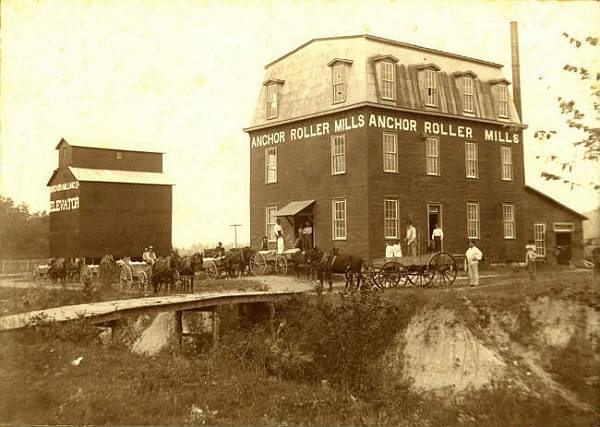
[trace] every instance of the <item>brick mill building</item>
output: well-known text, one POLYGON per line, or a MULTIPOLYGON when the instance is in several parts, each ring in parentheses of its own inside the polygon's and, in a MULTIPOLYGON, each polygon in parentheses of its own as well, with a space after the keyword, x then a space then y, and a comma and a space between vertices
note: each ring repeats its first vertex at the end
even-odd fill
POLYGON ((132 149, 106 144, 94 144, 61 140, 56 147, 59 153, 59 164, 46 185, 50 188, 49 251, 51 257, 98 259, 107 254, 112 254, 115 258, 126 257, 140 257, 144 248, 151 244, 159 255, 167 254, 171 250, 172 224, 172 183, 163 172, 163 152, 132 149))
MULTIPOLYGON (((254 245, 265 234, 274 245, 273 226, 277 217, 282 218, 285 237, 292 237, 307 220, 314 224, 314 243, 321 248, 339 247, 342 252, 358 254, 366 258, 384 257, 385 243, 400 240, 406 254, 405 236, 407 220, 412 220, 419 233, 420 252, 425 252, 435 223, 439 223, 444 231, 443 250, 452 253, 464 253, 468 239, 476 238, 489 261, 523 260, 525 242, 533 238, 541 255, 551 254, 556 245, 564 246, 560 261, 579 256, 584 216, 524 184, 523 125, 519 115, 520 102, 514 102, 500 64, 367 35, 313 39, 268 65, 251 124, 248 128, 250 151, 250 208, 251 240, 254 245)), ((518 67, 512 79, 518 81, 518 67)))

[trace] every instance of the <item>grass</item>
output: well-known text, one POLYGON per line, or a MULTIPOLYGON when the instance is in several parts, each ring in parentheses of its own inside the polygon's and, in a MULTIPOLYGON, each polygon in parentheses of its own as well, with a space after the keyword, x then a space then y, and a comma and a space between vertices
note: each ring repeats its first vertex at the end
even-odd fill
MULTIPOLYGON (((275 326, 238 319, 236 310, 224 308, 221 314, 221 340, 217 347, 187 347, 183 356, 170 347, 153 358, 134 355, 119 341, 107 346, 99 345, 96 328, 83 321, 71 324, 47 326, 0 335, 0 423, 19 424, 55 424, 188 425, 333 426, 350 425, 373 426, 577 426, 596 425, 598 413, 583 413, 550 396, 538 397, 526 393, 507 382, 500 382, 458 399, 412 392, 407 382, 386 383, 377 362, 398 331, 403 331, 416 311, 446 307, 463 314, 471 329, 485 329, 485 313, 489 311, 520 311, 525 305, 525 301, 543 296, 573 300, 590 307, 597 305, 596 289, 585 278, 571 282, 542 280, 525 288, 520 284, 478 289, 470 292, 439 290, 405 289, 345 297, 325 293, 320 299, 299 296, 277 306, 275 326), (78 357, 84 357, 78 367, 70 363, 78 357)), ((595 374, 594 349, 575 338, 567 348, 547 361, 556 379, 591 404, 598 393, 598 386, 580 385, 582 378, 595 374)), ((202 290, 238 290, 245 287, 261 288, 256 282, 215 281, 202 290)), ((523 340, 536 331, 532 329, 523 333, 523 340)), ((0 296, 11 298, 2 289, 0 296)))

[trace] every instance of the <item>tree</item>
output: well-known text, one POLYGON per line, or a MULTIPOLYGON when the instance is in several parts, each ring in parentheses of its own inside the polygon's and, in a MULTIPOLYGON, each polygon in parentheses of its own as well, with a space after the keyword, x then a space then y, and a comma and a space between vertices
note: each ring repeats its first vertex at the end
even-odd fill
MULTIPOLYGON (((547 180, 554 181, 560 181, 571 186, 571 190, 576 186, 590 186, 600 193, 600 184, 596 176, 592 176, 590 182, 580 182, 572 177, 573 172, 581 162, 593 165, 592 170, 598 170, 600 158, 600 128, 598 124, 600 120, 600 72, 591 70, 585 67, 566 64, 562 69, 577 76, 584 81, 590 81, 590 96, 595 117, 590 120, 576 104, 574 100, 559 96, 557 100, 560 113, 565 117, 568 127, 577 130, 579 137, 571 143, 575 150, 576 155, 568 160, 552 154, 546 161, 559 166, 559 171, 542 171, 541 176, 547 180)), ((594 49, 598 48, 599 37, 587 37, 583 42, 563 32, 562 36, 578 49, 584 46, 594 49)), ((534 135, 540 142, 545 142, 557 134, 556 130, 537 130, 534 135)), ((599 56, 595 54, 595 59, 599 56)))
POLYGON ((48 252, 48 216, 45 211, 32 213, 29 212, 29 205, 22 203, 16 206, 13 200, 0 195, 0 258, 29 258, 46 257, 48 252))

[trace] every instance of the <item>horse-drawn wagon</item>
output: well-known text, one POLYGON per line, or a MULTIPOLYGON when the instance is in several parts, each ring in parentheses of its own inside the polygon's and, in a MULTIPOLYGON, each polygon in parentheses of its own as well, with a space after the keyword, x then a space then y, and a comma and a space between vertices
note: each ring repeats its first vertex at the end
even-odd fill
POLYGON ((402 286, 423 286, 441 287, 452 286, 457 276, 457 267, 455 258, 450 254, 446 252, 437 252, 432 254, 426 254, 414 256, 407 256, 372 260, 371 264, 368 266, 365 274, 367 281, 380 288, 402 286))
POLYGON ((151 266, 145 262, 135 262, 127 258, 117 262, 119 265, 119 283, 122 290, 129 292, 133 290, 135 286, 138 286, 140 293, 145 293, 149 284, 149 277, 151 277, 151 266))

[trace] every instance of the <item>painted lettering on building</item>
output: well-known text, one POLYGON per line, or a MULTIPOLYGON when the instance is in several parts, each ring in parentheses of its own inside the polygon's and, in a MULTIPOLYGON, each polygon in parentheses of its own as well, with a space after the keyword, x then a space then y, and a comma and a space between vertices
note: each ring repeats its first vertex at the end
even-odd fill
POLYGON ((50 212, 66 211, 71 210, 79 209, 79 197, 73 197, 69 198, 54 200, 50 201, 50 212))
POLYGON ((78 181, 75 181, 71 182, 53 185, 49 188, 51 193, 73 189, 78 189, 79 187, 79 183, 78 181))
POLYGON ((270 132, 251 137, 251 148, 264 147, 289 142, 294 142, 362 128, 367 127, 396 131, 400 131, 429 136, 447 136, 468 139, 481 139, 492 142, 509 143, 519 143, 519 133, 487 129, 483 129, 483 135, 476 135, 471 126, 454 124, 440 121, 411 119, 395 115, 373 114, 355 114, 329 121, 325 121, 294 127, 285 131, 270 132))
POLYGON ((493 130, 485 129, 484 132, 485 141, 497 142, 506 143, 512 143, 519 144, 519 135, 516 133, 504 131, 493 130))

